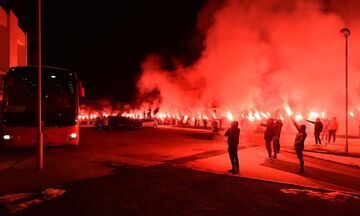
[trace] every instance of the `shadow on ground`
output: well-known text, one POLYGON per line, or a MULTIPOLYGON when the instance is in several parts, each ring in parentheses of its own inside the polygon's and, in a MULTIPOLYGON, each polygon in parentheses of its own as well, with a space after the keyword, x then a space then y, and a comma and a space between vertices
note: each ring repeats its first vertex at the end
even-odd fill
POLYGON ((184 135, 186 136, 194 139, 207 140, 214 140, 215 138, 214 134, 209 132, 210 133, 188 133, 184 135))
MULTIPOLYGON (((323 200, 319 198, 311 198, 304 194, 285 194, 279 190, 294 188, 289 186, 219 174, 215 174, 167 165, 160 165, 142 168, 119 165, 111 175, 73 182, 60 186, 67 191, 63 196, 31 207, 18 213, 18 215, 302 215, 356 215, 360 208, 360 200, 353 198, 344 201, 336 200, 323 200)), ((0 215, 7 215, 3 205, 0 211, 0 215)))
MULTIPOLYGON (((306 160, 305 162, 305 172, 301 174, 303 176, 307 178, 321 181, 329 183, 336 185, 342 186, 360 191, 360 178, 358 178, 348 175, 329 171, 317 168, 311 167, 306 166, 306 160)), ((264 166, 279 170, 285 171, 286 172, 295 173, 297 168, 299 168, 299 164, 294 163, 280 160, 281 159, 276 159, 278 160, 269 160, 261 164, 261 166, 264 166)))

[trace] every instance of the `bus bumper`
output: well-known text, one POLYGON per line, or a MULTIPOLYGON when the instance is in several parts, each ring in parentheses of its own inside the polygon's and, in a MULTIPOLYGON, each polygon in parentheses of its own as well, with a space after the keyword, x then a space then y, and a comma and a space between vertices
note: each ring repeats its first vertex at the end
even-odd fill
MULTIPOLYGON (((37 132, 38 134, 37 128, 12 127, 11 127, 6 127, 3 131, 2 137, 1 137, 3 145, 6 147, 34 147, 38 141, 37 136, 37 132)), ((73 145, 79 145, 79 127, 77 124, 76 126, 56 128, 45 128, 43 132, 43 140, 44 146, 50 146, 73 145)))

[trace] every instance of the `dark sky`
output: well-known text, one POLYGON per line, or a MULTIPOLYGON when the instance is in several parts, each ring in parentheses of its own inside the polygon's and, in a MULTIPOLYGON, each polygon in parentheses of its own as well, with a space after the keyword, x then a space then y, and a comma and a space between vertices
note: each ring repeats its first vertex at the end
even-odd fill
MULTIPOLYGON (((96 4, 91 1, 81 1, 67 0, 55 1, 43 0, 43 64, 66 67, 77 71, 85 86, 88 99, 99 99, 104 98, 116 101, 130 101, 136 96, 135 82, 140 72, 140 66, 146 55, 150 53, 155 53, 159 54, 169 61, 174 57, 179 58, 186 64, 191 64, 199 55, 202 45, 196 26, 197 15, 207 0, 123 0, 119 1, 109 0, 103 0, 96 4)), ((36 0, 11 0, 14 8, 21 18, 21 24, 29 34, 29 55, 30 63, 34 64, 33 55, 36 44, 34 40, 36 0)))

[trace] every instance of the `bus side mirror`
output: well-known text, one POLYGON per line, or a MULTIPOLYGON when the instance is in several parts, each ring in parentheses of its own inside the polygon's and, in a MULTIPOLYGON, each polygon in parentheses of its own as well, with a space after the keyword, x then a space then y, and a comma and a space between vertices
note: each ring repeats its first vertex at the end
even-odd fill
POLYGON ((78 84, 79 88, 79 96, 81 97, 85 97, 85 88, 83 86, 81 81, 79 81, 79 86, 78 84))

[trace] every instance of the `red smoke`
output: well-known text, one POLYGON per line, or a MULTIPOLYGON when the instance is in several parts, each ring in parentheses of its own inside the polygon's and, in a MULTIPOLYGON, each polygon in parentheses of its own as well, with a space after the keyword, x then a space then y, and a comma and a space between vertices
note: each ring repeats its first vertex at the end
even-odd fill
MULTIPOLYGON (((200 59, 190 67, 185 68, 177 65, 177 70, 171 72, 163 70, 161 57, 151 54, 145 61, 142 66, 143 73, 138 82, 139 91, 144 94, 156 90, 160 92, 160 96, 153 106, 159 106, 163 112, 201 112, 215 105, 225 113, 230 109, 235 118, 239 118, 242 112, 251 110, 268 111, 274 114, 280 110, 284 113, 283 109, 285 105, 289 104, 294 112, 301 113, 305 116, 312 111, 319 112, 325 112, 327 117, 336 116, 340 121, 340 129, 344 130, 345 106, 345 39, 339 34, 340 28, 347 27, 352 31, 349 40, 349 111, 353 111, 360 119, 360 91, 360 7, 357 0, 331 1, 274 0, 227 0, 217 11, 210 7, 205 7, 199 17, 199 28, 203 27, 204 23, 210 23, 203 19, 212 17, 212 25, 207 29, 203 52, 200 59), (208 13, 207 9, 213 11, 213 16, 201 16, 208 13)), ((353 117, 350 122, 350 132, 358 133, 357 122, 353 117)))

